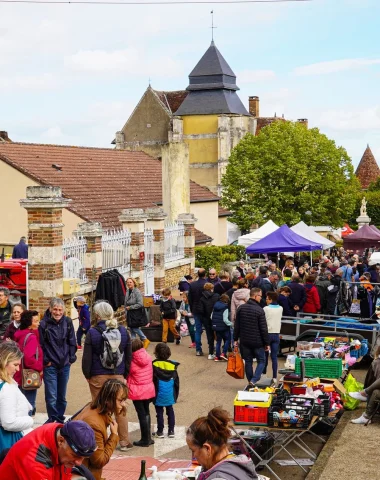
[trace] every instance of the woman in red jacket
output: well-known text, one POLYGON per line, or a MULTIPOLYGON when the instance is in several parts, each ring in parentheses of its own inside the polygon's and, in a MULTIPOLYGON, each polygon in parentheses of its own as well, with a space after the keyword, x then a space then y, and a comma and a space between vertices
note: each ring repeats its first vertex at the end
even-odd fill
MULTIPOLYGON (((23 367, 35 370, 42 376, 43 368, 43 352, 39 340, 39 333, 38 329, 40 321, 38 312, 33 310, 25 310, 21 315, 20 324, 19 329, 15 332, 14 339, 18 344, 20 349, 23 353, 23 367)), ((37 389, 31 390, 26 390, 22 389, 22 367, 20 364, 20 370, 15 374, 14 379, 18 384, 20 389, 34 409, 30 415, 35 415, 37 389)))
POLYGON ((310 275, 306 277, 306 282, 304 286, 306 293, 306 302, 303 308, 303 313, 318 313, 321 307, 320 303, 320 299, 319 295, 318 290, 314 284, 316 279, 316 275, 310 275))
POLYGON ((151 421, 149 405, 155 396, 155 389, 153 381, 153 366, 151 357, 144 348, 143 342, 139 338, 135 338, 132 342, 132 360, 129 375, 127 379, 127 383, 129 391, 128 398, 132 400, 138 416, 141 432, 141 440, 133 443, 135 446, 148 447, 155 442, 151 439, 151 421))

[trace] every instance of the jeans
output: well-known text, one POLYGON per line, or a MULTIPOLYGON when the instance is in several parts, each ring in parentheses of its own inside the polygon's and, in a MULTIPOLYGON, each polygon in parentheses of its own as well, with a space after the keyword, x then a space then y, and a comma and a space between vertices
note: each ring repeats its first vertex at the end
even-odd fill
POLYGON ((212 328, 211 320, 207 318, 203 318, 202 321, 203 326, 206 332, 207 339, 208 343, 209 354, 213 355, 214 353, 214 345, 215 337, 214 332, 212 328))
MULTIPOLYGON (((279 351, 280 341, 280 335, 278 334, 269 333, 270 356, 271 356, 272 363, 273 377, 271 378, 277 379, 278 362, 277 356, 279 351)), ((266 360, 265 363, 265 367, 263 373, 265 374, 267 373, 267 369, 269 358, 269 353, 267 350, 265 353, 266 360)))
POLYGON ((224 355, 227 355, 228 349, 230 345, 230 330, 228 327, 228 330, 221 331, 217 331, 216 334, 216 339, 217 337, 216 344, 216 357, 220 358, 221 350, 221 346, 222 340, 224 341, 223 352, 224 355))
POLYGON ((265 366, 265 351, 263 347, 259 348, 252 348, 241 345, 241 355, 245 362, 245 370, 246 376, 248 381, 254 384, 259 381, 264 370, 265 366), (255 357, 257 360, 257 364, 256 369, 254 374, 253 372, 253 360, 255 357))
POLYGON ((195 322, 195 326, 196 330, 195 331, 195 337, 196 349, 197 353, 202 351, 202 346, 201 339, 203 327, 201 316, 198 314, 193 314, 193 315, 195 322))
POLYGON ((162 433, 164 429, 164 410, 166 407, 166 412, 168 419, 168 431, 170 432, 174 432, 175 422, 175 417, 173 405, 164 407, 160 406, 155 406, 156 411, 157 425, 157 432, 162 433))
POLYGON ((67 365, 61 369, 54 366, 44 367, 45 399, 48 417, 48 421, 57 421, 61 423, 65 420, 64 416, 67 403, 66 398, 67 385, 68 383, 70 372, 70 365, 67 365))
POLYGON ((87 334, 88 330, 83 330, 81 326, 79 326, 77 331, 76 334, 77 346, 81 346, 82 338, 82 336, 87 334))
POLYGON ((143 333, 140 328, 130 328, 131 336, 132 339, 135 339, 137 336, 143 341, 147 338, 143 333))
POLYGON ((19 386, 20 391, 21 391, 28 401, 32 406, 32 411, 29 412, 29 415, 33 415, 31 414, 34 413, 36 405, 36 403, 37 389, 29 390, 25 390, 20 387, 19 386))

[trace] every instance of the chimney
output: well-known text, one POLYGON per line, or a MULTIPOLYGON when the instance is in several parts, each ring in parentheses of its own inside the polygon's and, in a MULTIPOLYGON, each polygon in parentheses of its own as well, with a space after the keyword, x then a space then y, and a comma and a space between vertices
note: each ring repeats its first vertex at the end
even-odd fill
POLYGON ((305 118, 301 119, 298 119, 297 122, 303 125, 307 128, 308 128, 308 119, 304 119, 305 118))
POLYGON ((257 96, 249 96, 249 112, 253 117, 258 118, 259 116, 259 97, 257 96))
POLYGON ((11 141, 8 136, 8 132, 4 131, 0 131, 0 142, 11 142, 11 141))

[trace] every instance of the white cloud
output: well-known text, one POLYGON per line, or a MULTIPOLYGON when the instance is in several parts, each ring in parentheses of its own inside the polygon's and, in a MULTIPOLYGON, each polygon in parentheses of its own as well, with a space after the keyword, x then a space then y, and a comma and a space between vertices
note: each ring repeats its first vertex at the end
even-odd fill
POLYGON ((360 110, 358 109, 350 111, 348 110, 328 110, 322 113, 317 123, 322 126, 335 130, 352 131, 380 129, 380 106, 376 106, 369 108, 360 110))
POLYGON ((111 51, 99 50, 83 50, 69 56, 65 56, 64 61, 65 67, 73 71, 82 72, 104 74, 116 73, 123 74, 128 73, 134 76, 152 75, 170 77, 182 75, 182 69, 174 59, 167 56, 151 58, 146 58, 146 55, 135 48, 111 51))
POLYGON ((49 90, 57 88, 59 86, 59 82, 52 74, 44 73, 46 74, 36 75, 15 76, 7 77, 0 77, 0 88, 6 90, 49 90))
POLYGON ((295 68, 293 73, 298 76, 313 75, 320 75, 340 72, 350 70, 360 69, 367 66, 377 65, 380 64, 380 59, 368 59, 347 59, 323 62, 308 65, 295 68))
POLYGON ((56 127, 52 127, 43 132, 42 132, 41 136, 42 138, 51 139, 62 138, 64 135, 60 126, 54 126, 56 127))
POLYGON ((239 83, 248 83, 259 82, 274 79, 276 76, 275 72, 271 70, 244 70, 237 73, 237 79, 239 83))

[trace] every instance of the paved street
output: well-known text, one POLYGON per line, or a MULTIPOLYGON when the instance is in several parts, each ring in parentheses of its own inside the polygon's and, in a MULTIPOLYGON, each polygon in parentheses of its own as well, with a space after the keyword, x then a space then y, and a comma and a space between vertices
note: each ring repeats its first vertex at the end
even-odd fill
MULTIPOLYGON (((180 378, 180 393, 179 400, 175 408, 177 426, 175 439, 156 440, 155 445, 148 448, 134 448, 125 454, 115 453, 115 459, 111 463, 108 470, 113 471, 114 462, 120 462, 120 458, 126 457, 145 456, 153 457, 157 459, 173 459, 190 460, 190 454, 185 441, 185 431, 187 426, 200 415, 205 415, 213 406, 221 405, 233 415, 233 400, 237 390, 245 386, 245 380, 236 380, 225 373, 226 363, 219 363, 207 360, 207 356, 196 358, 194 349, 189 349, 190 338, 186 337, 180 347, 170 343, 173 359, 180 362, 179 372, 180 378)), ((68 401, 67 414, 73 414, 91 399, 87 383, 81 372, 81 364, 82 352, 78 352, 78 361, 73 365, 68 388, 68 401)), ((131 441, 139 439, 139 430, 136 413, 131 403, 128 412, 130 435, 131 441)), ((300 480, 305 477, 300 470, 293 467, 281 467, 283 480, 291 479, 300 480)), ((37 411, 36 422, 41 423, 45 420, 46 416, 40 414, 46 412, 42 387, 37 398, 37 411)), ((311 447, 317 451, 323 446, 313 438, 309 437, 311 447)), ((366 368, 354 371, 358 379, 363 380, 366 368)), ((118 477, 110 473, 105 477, 109 480, 120 478, 126 479, 128 477, 118 477)), ((151 406, 152 422, 156 421, 154 407, 151 406)), ((294 450, 295 454, 303 459, 302 451, 294 450)), ((152 354, 155 344, 151 344, 147 351, 152 354)), ((280 365, 283 366, 283 359, 280 359, 280 365)), ((273 468, 279 471, 279 466, 273 468)), ((128 470, 133 467, 128 466, 128 470)))

